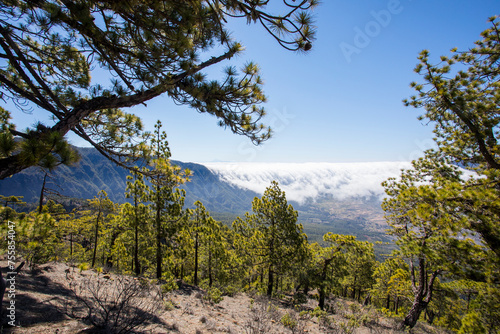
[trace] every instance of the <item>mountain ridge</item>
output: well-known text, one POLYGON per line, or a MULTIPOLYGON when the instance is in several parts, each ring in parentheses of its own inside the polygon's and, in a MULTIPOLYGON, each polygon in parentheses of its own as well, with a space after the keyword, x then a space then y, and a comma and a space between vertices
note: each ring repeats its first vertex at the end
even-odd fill
MULTIPOLYGON (((72 166, 60 166, 49 174, 47 186, 56 192, 66 197, 84 199, 91 199, 101 190, 105 190, 109 198, 115 202, 121 203, 125 202, 126 177, 130 174, 128 170, 114 164, 103 156, 96 150, 92 148, 76 148, 80 154, 80 161, 72 166)), ((186 191, 186 205, 191 206, 197 200, 202 201, 208 210, 221 209, 225 212, 241 213, 250 209, 252 199, 259 194, 250 191, 246 191, 222 182, 203 165, 172 160, 172 164, 178 165, 183 169, 187 168, 193 171, 191 181, 182 186, 186 191)), ((36 202, 39 198, 45 172, 38 167, 31 167, 9 178, 0 181, 0 194, 7 196, 24 196, 24 202, 36 202)))
MULTIPOLYGON (((192 171, 191 181, 182 186, 186 191, 185 205, 192 208, 195 201, 200 200, 215 218, 229 224, 235 217, 251 210, 251 204, 254 197, 261 196, 265 189, 273 180, 277 180, 287 195, 287 199, 299 213, 299 222, 304 224, 306 232, 316 240, 321 240, 323 233, 330 232, 355 235, 366 240, 384 240, 385 221, 383 212, 380 206, 383 194, 381 182, 389 177, 398 177, 400 169, 406 167, 405 163, 395 162, 373 163, 204 163, 184 162, 172 160, 173 164, 192 171)), ((93 198, 101 190, 105 190, 112 201, 120 203, 125 202, 126 177, 130 173, 125 169, 115 165, 92 148, 77 148, 81 156, 80 161, 74 166, 61 166, 51 173, 49 187, 68 197, 87 199, 93 198)), ((25 201, 34 203, 38 201, 45 173, 38 168, 30 168, 0 182, 0 194, 7 196, 13 195, 24 196, 25 201)))

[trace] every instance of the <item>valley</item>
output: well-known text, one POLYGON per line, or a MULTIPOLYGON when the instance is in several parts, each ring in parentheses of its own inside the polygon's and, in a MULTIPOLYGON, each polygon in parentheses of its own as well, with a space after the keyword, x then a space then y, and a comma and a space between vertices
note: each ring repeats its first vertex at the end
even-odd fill
MULTIPOLYGON (((186 207, 192 207, 195 201, 201 201, 216 219, 228 225, 238 216, 250 211, 253 198, 260 196, 272 180, 276 180, 287 194, 287 199, 299 213, 299 218, 310 240, 320 242, 326 232, 354 235, 360 240, 377 241, 388 241, 385 231, 385 221, 380 206, 383 194, 383 189, 380 184, 389 177, 396 177, 406 163, 396 162, 335 164, 282 164, 222 163, 212 163, 202 164, 171 161, 183 169, 189 169, 192 173, 191 181, 182 186, 186 191, 186 207)), ((47 187, 52 194, 47 197, 75 205, 80 205, 86 201, 68 199, 92 199, 102 188, 106 191, 110 199, 121 204, 127 200, 124 196, 128 171, 115 165, 91 148, 78 148, 81 158, 75 166, 61 166, 48 175, 47 187)), ((42 169, 30 168, 0 183, 0 194, 7 196, 24 196, 23 200, 29 203, 38 203, 44 175, 42 169)))

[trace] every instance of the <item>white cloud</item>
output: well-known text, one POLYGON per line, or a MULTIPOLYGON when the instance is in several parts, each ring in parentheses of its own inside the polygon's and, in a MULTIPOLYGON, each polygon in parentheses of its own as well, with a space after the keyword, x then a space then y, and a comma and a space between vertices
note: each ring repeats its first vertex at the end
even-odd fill
POLYGON ((412 167, 409 162, 375 162, 371 163, 204 163, 204 165, 223 180, 238 187, 251 190, 262 194, 274 179, 279 182, 280 188, 286 192, 287 199, 301 203, 309 199, 314 199, 322 195, 331 195, 336 198, 343 199, 354 197, 384 196, 384 191, 381 183, 391 177, 398 177, 403 169, 412 167))

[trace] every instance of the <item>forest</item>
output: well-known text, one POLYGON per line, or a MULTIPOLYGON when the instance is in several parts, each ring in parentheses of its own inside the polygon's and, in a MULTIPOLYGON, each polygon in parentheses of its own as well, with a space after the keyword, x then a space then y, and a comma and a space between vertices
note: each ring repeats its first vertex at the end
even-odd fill
MULTIPOLYGON (((127 178, 126 203, 113 203, 103 190, 85 204, 69 211, 51 199, 41 199, 42 205, 32 212, 22 212, 22 198, 2 196, 1 214, 3 221, 12 223, 2 225, 2 234, 8 236, 13 223, 15 227, 15 243, 17 256, 25 260, 28 267, 54 261, 69 263, 81 270, 93 269, 98 273, 114 272, 119 274, 152 279, 164 289, 176 289, 178 281, 200 287, 215 301, 243 292, 280 299, 291 298, 295 306, 304 303, 311 296, 317 299, 317 310, 330 311, 336 298, 344 298, 375 307, 386 316, 401 319, 401 328, 413 328, 418 320, 461 333, 496 333, 499 327, 500 315, 495 305, 499 302, 496 284, 483 267, 488 264, 484 250, 470 230, 444 230, 437 219, 434 226, 413 220, 411 229, 401 223, 400 205, 408 205, 395 195, 398 190, 428 192, 427 186, 408 186, 411 181, 404 179, 425 167, 423 174, 428 175, 429 166, 422 160, 415 163, 415 169, 402 176, 404 181, 389 180, 385 186, 388 194, 395 194, 383 203, 392 227, 389 232, 399 246, 392 254, 384 254, 381 261, 376 261, 373 243, 357 240, 355 236, 326 233, 321 244, 310 242, 298 221, 298 215, 277 183, 273 182, 260 198, 256 197, 252 203, 252 211, 235 219, 230 226, 215 220, 199 200, 192 210, 184 206, 186 191, 178 187, 189 180, 190 172, 169 163, 169 151, 158 121, 152 144, 155 158, 141 173, 132 171, 127 178), (445 256, 448 263, 440 262, 445 256)), ((404 208, 404 215, 439 215, 425 204, 411 203, 411 208, 404 208)), ((460 173, 446 164, 431 167, 440 175, 460 173)), ((2 249, 8 250, 11 238, 6 237, 1 244, 2 249)))
MULTIPOLYGON (((125 203, 114 203, 103 190, 69 211, 42 189, 36 210, 22 212, 23 200, 17 196, 1 196, 0 247, 9 271, 0 282, 2 303, 16 304, 5 285, 17 276, 21 259, 29 269, 52 261, 67 263, 81 272, 90 269, 103 277, 113 273, 134 281, 134 287, 150 284, 165 293, 186 285, 205 290, 205 297, 216 304, 225 297, 243 293, 289 302, 298 308, 312 297, 318 305, 311 312, 329 326, 338 298, 351 300, 350 328, 357 326, 362 308, 370 306, 398 322, 398 331, 410 331, 422 321, 455 333, 498 333, 500 329, 500 148, 498 141, 500 100, 500 18, 491 16, 488 27, 470 50, 451 49, 451 55, 435 59, 424 49, 414 70, 420 81, 410 83, 416 94, 403 101, 405 106, 417 108, 421 113, 419 120, 434 126, 435 145, 398 176, 382 183, 386 193, 382 206, 394 251, 376 259, 373 244, 350 235, 326 232, 321 243, 310 242, 278 182, 272 182, 261 196, 253 198, 251 210, 227 225, 215 220, 199 200, 191 209, 185 206, 186 191, 179 187, 189 181, 192 173, 171 163, 170 149, 160 120, 151 132, 144 129, 140 118, 126 109, 143 104, 162 95, 181 105, 216 118, 220 126, 259 144, 271 138, 273 131, 261 121, 266 114, 259 66, 249 61, 240 69, 228 65, 216 79, 203 72, 240 54, 244 48, 226 28, 229 19, 242 19, 250 25, 258 25, 286 51, 307 53, 314 47, 315 29, 312 11, 318 4, 317 0, 281 1, 281 13, 273 15, 267 1, 204 0, 182 1, 41 1, 4 0, 0 5, 0 99, 11 103, 0 108, 0 180, 7 178, 29 168, 38 168, 48 173, 63 165, 70 166, 79 160, 78 154, 66 137, 71 131, 109 160, 128 171, 125 203), (29 115, 33 109, 45 111, 52 121, 49 125, 38 122, 21 131, 11 120, 11 104, 29 115), (100 82, 91 81, 96 67, 110 75, 100 82), (465 178, 463 169, 473 173, 465 178)), ((100 326, 108 332, 131 332, 144 313, 122 304, 106 308, 100 326), (117 311, 133 315, 130 326, 116 331, 107 326, 117 311)), ((85 319, 95 322, 96 314, 81 293, 91 293, 97 304, 108 305, 98 278, 88 281, 71 292, 91 310, 85 319)), ((118 292, 128 302, 145 291, 124 284, 118 292)), ((281 318, 281 322, 291 327, 292 319, 281 318)))
MULTIPOLYGON (((17 256, 32 266, 54 261, 67 262, 81 270, 94 269, 99 273, 108 272, 157 279, 159 284, 166 289, 175 289, 177 280, 203 288, 215 300, 241 292, 271 296, 279 299, 290 295, 298 306, 310 295, 317 299, 318 309, 328 310, 336 297, 351 299, 363 305, 372 305, 389 317, 403 318, 410 311, 414 297, 411 269, 406 258, 401 254, 386 255, 384 262, 375 261, 374 244, 366 241, 359 241, 353 236, 328 233, 324 235, 324 246, 309 242, 297 220, 297 212, 287 203, 285 193, 273 182, 261 198, 255 198, 252 204, 252 212, 236 219, 230 227, 213 219, 200 201, 194 210, 183 208, 184 194, 175 188, 186 179, 177 169, 176 181, 159 186, 147 185, 140 174, 131 175, 127 183, 127 196, 131 201, 121 205, 108 199, 103 190, 83 207, 67 212, 63 206, 49 199, 39 211, 18 214, 14 208, 22 209, 22 199, 4 196, 1 214, 4 221, 15 222, 15 241, 17 256), (165 195, 158 198, 158 191, 165 195)), ((433 284, 434 295, 419 319, 441 327, 465 333, 464 326, 473 326, 486 333, 495 333, 499 319, 495 314, 497 300, 493 299, 488 284, 468 279, 454 279, 444 276, 433 284)), ((8 235, 9 225, 3 224, 2 235, 8 235)), ((3 249, 9 249, 7 238, 1 241, 3 249)))

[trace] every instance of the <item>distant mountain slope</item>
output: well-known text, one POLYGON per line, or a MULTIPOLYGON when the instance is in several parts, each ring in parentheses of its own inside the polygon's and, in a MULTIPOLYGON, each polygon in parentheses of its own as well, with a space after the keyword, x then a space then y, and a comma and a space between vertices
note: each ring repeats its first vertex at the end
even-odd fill
MULTIPOLYGON (((186 206, 191 207, 196 200, 200 200, 210 212, 214 213, 216 218, 229 224, 236 216, 251 210, 251 202, 255 196, 261 196, 265 189, 275 179, 285 192, 289 201, 299 213, 299 221, 305 224, 307 234, 315 240, 321 240, 322 235, 328 231, 355 235, 364 240, 384 240, 385 221, 380 206, 383 194, 381 183, 388 178, 399 176, 401 168, 409 168, 409 163, 393 162, 369 163, 236 163, 212 163, 202 164, 171 161, 184 169, 188 168, 194 173, 190 181, 183 186, 186 190, 186 206)), ((81 161, 73 167, 62 166, 53 173, 48 186, 69 197, 86 199, 95 197, 102 188, 115 203, 127 201, 124 196, 128 171, 115 165, 92 148, 78 148, 81 155, 81 161)), ((0 195, 22 195, 27 202, 38 201, 44 175, 40 169, 31 168, 0 182, 0 195)))
MULTIPOLYGON (((48 186, 66 196, 78 198, 93 198, 101 190, 105 190, 113 201, 123 201, 124 197, 123 193, 126 184, 125 181, 128 173, 125 169, 117 167, 99 153, 94 148, 78 148, 81 158, 79 162, 75 165, 70 167, 66 166, 60 166, 52 173, 48 181, 48 186)), ((0 194, 5 195, 19 195, 24 196, 24 200, 28 202, 36 201, 39 197, 43 181, 44 173, 40 168, 32 167, 7 179, 0 181, 0 194)))
MULTIPOLYGON (((126 186, 126 177, 130 173, 123 168, 117 166, 103 156, 93 148, 78 148, 82 159, 74 166, 61 166, 54 171, 50 178, 49 187, 68 197, 88 199, 95 197, 100 190, 105 190, 112 201, 119 202, 126 201, 124 194, 126 186)), ((223 181, 204 166, 196 163, 185 163, 177 161, 171 161, 183 169, 188 168, 194 173, 190 181, 183 186, 187 192, 186 205, 191 206, 197 200, 202 201, 209 211, 240 213, 250 210, 252 199, 258 194, 249 190, 245 190, 223 181)), ((32 202, 38 201, 43 181, 44 173, 38 168, 30 168, 22 172, 0 182, 0 194, 23 196, 25 201, 32 202)))

